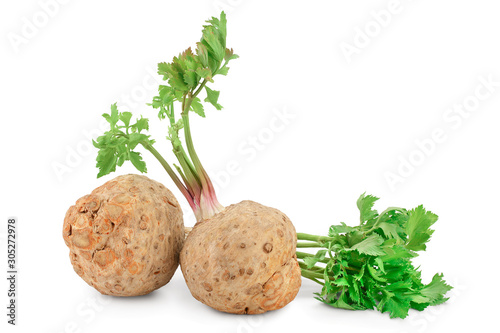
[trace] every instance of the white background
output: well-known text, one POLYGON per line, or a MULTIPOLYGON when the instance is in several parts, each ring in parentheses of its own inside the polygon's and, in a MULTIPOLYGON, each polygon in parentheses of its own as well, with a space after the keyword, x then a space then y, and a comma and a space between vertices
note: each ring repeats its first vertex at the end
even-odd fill
MULTIPOLYGON (((499 2, 495 1, 263 1, 247 0, 195 1, 37 1, 3 1, 0 6, 1 46, 1 206, 1 271, 5 271, 5 227, 7 216, 19 218, 19 270, 18 327, 6 325, 6 279, 0 283, 1 327, 11 332, 135 332, 139 331, 274 332, 278 330, 356 332, 435 332, 472 329, 481 330, 496 322, 495 300, 500 296, 495 281, 497 238, 500 230, 498 217, 500 92, 499 2), (165 124, 158 121, 155 112, 144 105, 156 94, 156 62, 167 61, 200 39, 203 20, 218 14, 222 4, 228 15, 228 44, 241 58, 233 61, 228 76, 218 78, 214 88, 221 91, 222 112, 207 108, 207 119, 192 117, 195 145, 219 190, 219 199, 225 206, 247 198, 285 211, 300 232, 326 233, 330 225, 342 221, 351 224, 359 223, 355 201, 363 191, 382 197, 377 207, 398 206, 411 208, 421 204, 441 216, 428 249, 416 260, 427 283, 435 272, 443 272, 447 281, 454 286, 449 303, 420 312, 412 311, 406 320, 398 320, 374 311, 346 311, 328 307, 312 298, 320 286, 305 280, 297 299, 281 310, 258 316, 238 316, 218 313, 192 298, 178 269, 171 283, 147 296, 134 298, 103 297, 79 278, 72 269, 61 233, 65 211, 79 198, 109 179, 135 170, 129 165, 102 179, 96 179, 95 154, 89 138, 100 133, 101 116, 116 101, 122 111, 129 110, 150 118, 159 150, 174 161, 164 137, 165 124)), ((149 177, 162 182, 183 199, 155 159, 145 153, 149 177)), ((193 217, 184 204, 186 226, 194 225, 193 217)))

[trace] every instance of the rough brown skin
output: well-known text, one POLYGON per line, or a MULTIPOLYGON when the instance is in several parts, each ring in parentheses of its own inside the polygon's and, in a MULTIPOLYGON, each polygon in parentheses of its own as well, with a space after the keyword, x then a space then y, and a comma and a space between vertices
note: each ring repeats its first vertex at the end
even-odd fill
POLYGON ((295 229, 288 217, 278 210, 250 201, 243 201, 237 204, 232 205, 210 219, 199 222, 188 235, 180 256, 181 267, 184 277, 192 295, 201 302, 219 311, 238 314, 257 314, 281 308, 293 300, 297 294, 301 284, 301 272, 295 255, 296 245, 296 234, 295 229))
POLYGON ((184 228, 181 208, 173 194, 161 184, 144 176, 131 174, 114 178, 77 201, 75 205, 70 207, 64 220, 63 234, 64 240, 70 251, 70 259, 77 274, 90 285, 105 295, 124 296, 135 296, 147 294, 169 282, 178 265, 180 252, 184 241, 184 228))

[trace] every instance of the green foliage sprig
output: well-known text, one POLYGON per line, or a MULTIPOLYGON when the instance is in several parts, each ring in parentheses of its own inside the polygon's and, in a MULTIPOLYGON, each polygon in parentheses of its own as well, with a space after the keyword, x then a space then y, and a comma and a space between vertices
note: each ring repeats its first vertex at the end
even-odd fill
POLYGON ((360 225, 353 227, 343 224, 331 226, 327 236, 320 236, 298 233, 298 239, 304 241, 297 244, 297 248, 322 248, 313 254, 298 251, 297 255, 302 271, 302 275, 322 285, 322 291, 316 294, 318 300, 333 307, 354 310, 376 309, 382 312, 389 312, 391 317, 405 318, 410 308, 422 310, 429 306, 440 304, 446 301, 445 294, 453 288, 446 284, 442 274, 436 274, 428 284, 422 283, 420 271, 412 265, 411 259, 418 256, 417 251, 424 251, 427 243, 434 231, 430 227, 437 221, 438 216, 420 206, 411 210, 395 207, 390 207, 379 214, 373 207, 378 198, 362 194, 356 203, 360 211, 360 225))
POLYGON ((219 102, 220 92, 209 87, 216 75, 227 75, 229 70, 228 62, 239 57, 232 50, 226 47, 227 29, 226 15, 223 11, 219 18, 213 17, 203 27, 201 40, 196 45, 195 53, 190 47, 169 62, 158 63, 158 74, 162 75, 167 84, 159 85, 158 94, 149 105, 158 110, 158 118, 170 120, 166 137, 170 141, 179 165, 175 165, 175 172, 154 146, 155 141, 148 136, 148 119, 140 117, 134 124, 130 124, 132 113, 118 111, 116 104, 112 105, 110 114, 102 114, 110 125, 110 129, 94 141, 94 146, 100 150, 97 157, 98 178, 115 171, 117 166, 122 166, 125 161, 130 161, 141 172, 147 172, 146 165, 137 149, 140 145, 152 153, 162 165, 182 193, 186 197, 198 220, 212 216, 223 208, 218 201, 212 184, 195 150, 192 138, 189 117, 190 110, 202 117, 206 117, 203 102, 211 104, 217 111, 223 109, 219 102), (180 104, 180 117, 176 119, 174 106, 180 104), (184 131, 185 149, 181 139, 180 130, 184 131), (206 96, 202 102, 199 96, 203 91, 206 96))

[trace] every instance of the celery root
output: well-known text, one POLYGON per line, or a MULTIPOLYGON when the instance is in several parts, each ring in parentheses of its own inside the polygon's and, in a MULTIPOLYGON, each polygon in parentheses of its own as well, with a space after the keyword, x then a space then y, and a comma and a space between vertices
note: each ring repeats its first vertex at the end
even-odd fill
POLYGON ((64 221, 63 234, 64 240, 70 251, 70 259, 75 271, 83 280, 103 294, 118 296, 135 296, 147 294, 169 282, 178 265, 180 251, 184 241, 184 228, 181 208, 173 194, 163 185, 144 176, 131 174, 114 178, 81 198, 68 209, 64 221))
POLYGON ((217 310, 232 313, 256 314, 281 308, 294 299, 301 285, 301 272, 295 254, 296 234, 295 229, 288 217, 278 210, 250 201, 242 201, 227 208, 208 219, 198 222, 188 236, 180 256, 182 272, 192 295, 201 302, 217 310))

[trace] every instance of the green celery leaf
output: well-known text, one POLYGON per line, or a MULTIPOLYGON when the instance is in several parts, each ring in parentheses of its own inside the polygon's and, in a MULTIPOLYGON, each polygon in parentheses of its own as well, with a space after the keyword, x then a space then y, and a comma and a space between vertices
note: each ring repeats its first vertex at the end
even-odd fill
POLYGON ((208 57, 209 59, 208 53, 207 46, 204 44, 200 42, 197 43, 197 48, 196 50, 197 56, 200 62, 203 66, 204 68, 208 68, 209 64, 209 62, 208 57))
POLYGON ((409 250, 416 251, 425 250, 426 247, 425 243, 429 240, 431 236, 434 231, 429 228, 437 221, 438 217, 437 215, 425 210, 422 205, 421 205, 416 208, 410 211, 409 212, 409 218, 406 227, 406 232, 408 236, 408 240, 406 246, 409 250))
POLYGON ((187 85, 190 88, 194 88, 198 83, 199 79, 197 76, 196 72, 192 70, 188 70, 183 74, 184 81, 187 85))
POLYGON ((224 66, 220 68, 219 68, 216 73, 217 74, 223 75, 226 76, 228 74, 229 68, 230 67, 224 66))
POLYGON ((370 275, 375 281, 382 282, 387 282, 387 279, 383 277, 379 276, 382 275, 379 273, 382 273, 378 271, 370 264, 366 266, 370 275))
POLYGON ((117 157, 117 161, 116 165, 120 168, 127 159, 126 153, 119 153, 117 157))
POLYGON ((360 242, 365 238, 365 233, 362 232, 357 229, 359 228, 354 228, 353 231, 347 233, 346 236, 348 243, 349 246, 351 247, 360 242))
POLYGON ((327 250, 320 250, 312 257, 308 257, 304 258, 304 262, 307 266, 307 268, 312 268, 317 262, 325 259, 327 252, 327 250))
POLYGON ((117 162, 116 150, 110 147, 111 148, 101 148, 98 153, 96 160, 97 161, 96 165, 99 170, 97 178, 99 178, 110 173, 115 171, 117 162))
POLYGON ((239 57, 236 53, 235 55, 233 49, 230 49, 226 48, 225 53, 224 60, 227 62, 231 60, 239 58, 239 57))
POLYGON ((158 64, 158 73, 159 75, 163 75, 163 80, 168 80, 170 73, 169 75, 170 68, 170 64, 163 62, 158 64))
POLYGON ((105 114, 101 115, 107 120, 110 125, 110 128, 115 128, 117 123, 119 120, 119 116, 118 112, 117 103, 115 103, 111 105, 111 110, 110 114, 103 113, 105 114))
POLYGON ((357 206, 360 212, 360 222, 363 223, 370 220, 374 218, 379 214, 376 210, 372 210, 374 203, 380 199, 376 197, 371 195, 364 195, 367 193, 364 193, 358 198, 357 202, 357 206))
POLYGON ((205 117, 204 108, 199 98, 197 97, 193 99, 191 105, 191 110, 195 112, 197 114, 202 117, 205 117))
POLYGON ((130 120, 132 116, 132 113, 130 112, 123 112, 119 114, 119 119, 124 123, 125 127, 127 127, 128 128, 130 124, 130 120))
MULTIPOLYGON (((385 262, 394 261, 402 259, 409 259, 415 257, 415 255, 413 254, 407 249, 405 247, 396 245, 396 246, 391 247, 390 249, 392 253, 385 255, 381 256, 381 259, 385 262)), ((389 252, 386 249, 385 252, 389 252)))
POLYGON ((376 257, 375 260, 374 260, 377 265, 382 273, 385 274, 386 274, 384 267, 384 265, 383 261, 380 257, 376 257))
POLYGON ((149 121, 147 118, 143 118, 141 115, 141 118, 137 120, 135 125, 132 126, 137 130, 138 134, 139 133, 143 130, 149 130, 149 121))
POLYGON ((217 103, 219 96, 220 92, 211 89, 207 86, 205 86, 207 96, 205 99, 206 102, 210 102, 217 110, 221 110, 222 108, 222 106, 221 105, 217 103))
POLYGON ((353 276, 357 281, 360 281, 363 277, 364 276, 365 268, 366 264, 365 264, 361 267, 360 271, 353 276))
POLYGON ((336 235, 341 234, 347 233, 352 231, 356 231, 357 229, 356 227, 352 227, 348 226, 343 222, 341 222, 341 225, 332 225, 329 230, 329 236, 332 237, 336 235))
POLYGON ((386 222, 382 222, 378 224, 378 226, 383 232, 387 239, 388 238, 394 238, 392 239, 400 238, 398 232, 399 225, 398 227, 398 225, 386 222))
POLYGON ((209 48, 209 53, 213 54, 214 57, 217 62, 221 62, 224 58, 225 53, 225 49, 223 45, 222 45, 218 36, 219 32, 212 27, 211 26, 207 26, 203 32, 203 39, 206 43, 206 44, 209 48))
POLYGON ((372 234, 366 238, 362 241, 351 246, 351 250, 357 250, 359 253, 374 256, 384 255, 385 253, 380 246, 384 241, 380 235, 376 234, 372 234))
POLYGON ((336 302, 329 304, 330 305, 334 307, 339 308, 350 310, 354 310, 356 309, 346 302, 347 301, 346 298, 345 294, 342 294, 337 300, 336 302))
POLYGON ((188 91, 189 89, 189 88, 184 81, 183 77, 179 77, 177 76, 169 79, 169 84, 175 89, 181 91, 188 91))
POLYGON ((208 67, 204 67, 206 68, 201 68, 197 69, 196 73, 201 77, 205 79, 210 81, 212 77, 212 73, 208 67))
POLYGON ((389 312, 391 318, 400 318, 404 319, 408 316, 408 312, 410 308, 410 298, 406 297, 399 294, 395 294, 394 296, 389 298, 385 300, 384 305, 381 312, 389 312))
POLYGON ((349 281, 348 291, 347 296, 352 299, 352 301, 358 305, 359 306, 361 306, 360 289, 358 282, 356 279, 350 276, 346 276, 349 281))
POLYGON ((435 274, 431 282, 420 290, 420 294, 425 297, 427 297, 432 305, 439 304, 443 302, 444 296, 446 293, 452 289, 452 287, 446 283, 443 279, 443 274, 435 274))
POLYGON ((342 278, 338 278, 333 281, 334 284, 338 286, 347 286, 351 285, 349 283, 345 277, 340 277, 342 278))
POLYGON ((147 172, 146 164, 143 160, 140 153, 134 152, 135 151, 130 151, 130 153, 129 158, 132 163, 140 172, 145 173, 147 172))
MULTIPOLYGON (((225 41, 227 34, 227 21, 226 16, 224 11, 221 11, 220 18, 218 22, 218 26, 222 40, 225 41)), ((224 43, 223 43, 224 45, 226 44, 224 43)))

